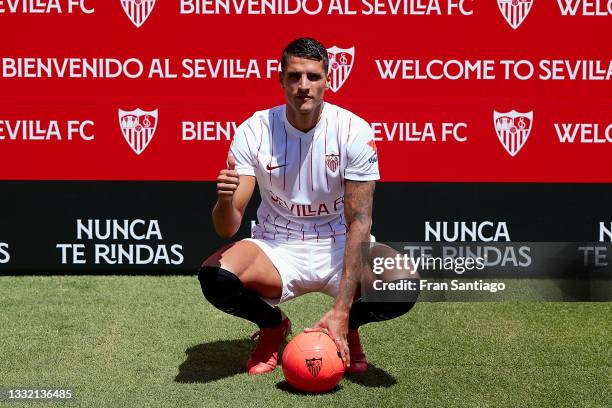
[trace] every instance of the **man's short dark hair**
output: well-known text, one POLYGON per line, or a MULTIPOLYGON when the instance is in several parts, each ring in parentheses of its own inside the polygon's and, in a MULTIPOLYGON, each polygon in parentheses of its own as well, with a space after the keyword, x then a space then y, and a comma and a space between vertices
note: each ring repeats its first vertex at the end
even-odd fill
POLYGON ((328 54, 326 48, 318 41, 312 38, 298 38, 287 45, 283 51, 281 59, 281 70, 284 71, 290 56, 293 56, 318 61, 323 61, 324 71, 327 74, 329 66, 328 54))

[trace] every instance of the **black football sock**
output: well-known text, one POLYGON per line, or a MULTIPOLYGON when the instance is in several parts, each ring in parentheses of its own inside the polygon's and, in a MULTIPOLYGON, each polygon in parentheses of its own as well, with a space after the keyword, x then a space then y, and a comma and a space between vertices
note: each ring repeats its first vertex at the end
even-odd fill
POLYGON ((218 309, 225 312, 248 320, 255 323, 261 328, 277 327, 282 321, 282 316, 280 310, 269 305, 259 297, 255 291, 245 288, 243 284, 236 275, 222 268, 205 266, 201 268, 198 276, 204 296, 210 303, 218 309))
POLYGON ((400 316, 406 313, 414 306, 415 302, 364 302, 361 298, 353 302, 349 315, 349 330, 356 330, 361 326, 368 323, 389 320, 400 316))

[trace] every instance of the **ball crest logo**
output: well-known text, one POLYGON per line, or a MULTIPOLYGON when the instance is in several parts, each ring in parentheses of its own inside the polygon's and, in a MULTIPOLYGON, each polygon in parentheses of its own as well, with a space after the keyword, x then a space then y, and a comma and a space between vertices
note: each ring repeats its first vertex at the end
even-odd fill
POLYGON ((525 144, 531 132, 533 119, 533 111, 523 113, 512 110, 513 111, 500 113, 494 110, 494 122, 495 128, 498 138, 502 145, 512 157, 516 156, 525 144))
POLYGON ((327 167, 331 172, 335 173, 337 170, 339 166, 339 155, 334 154, 330 154, 325 156, 325 162, 327 167))
POLYGON ((305 360, 307 368, 310 373, 313 377, 317 377, 320 372, 322 368, 322 358, 314 358, 310 359, 305 360))
POLYGON ((149 17, 155 5, 155 0, 120 0, 124 11, 129 18, 136 27, 140 28, 149 17))
POLYGON ((507 22, 513 29, 517 29, 522 23, 526 18, 530 11, 534 0, 497 0, 499 9, 507 22))
POLYGON ((153 137, 156 130, 156 126, 158 121, 158 110, 146 111, 139 109, 131 111, 126 111, 119 109, 118 111, 120 128, 127 143, 138 156, 146 149, 153 137))
POLYGON ((329 61, 329 68, 331 75, 331 79, 330 88, 333 92, 337 92, 343 85, 346 81, 352 69, 355 55, 355 46, 347 49, 343 49, 336 46, 327 49, 329 61))

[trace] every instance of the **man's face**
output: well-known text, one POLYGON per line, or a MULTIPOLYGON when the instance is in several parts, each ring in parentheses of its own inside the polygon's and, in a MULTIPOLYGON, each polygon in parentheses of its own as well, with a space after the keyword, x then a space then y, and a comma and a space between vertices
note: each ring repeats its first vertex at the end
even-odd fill
POLYGON ((290 56, 288 60, 284 71, 280 73, 280 80, 286 96, 287 103, 294 112, 299 114, 306 115, 310 114, 321 105, 325 91, 329 87, 330 77, 324 70, 323 61, 317 61, 294 56, 290 56))

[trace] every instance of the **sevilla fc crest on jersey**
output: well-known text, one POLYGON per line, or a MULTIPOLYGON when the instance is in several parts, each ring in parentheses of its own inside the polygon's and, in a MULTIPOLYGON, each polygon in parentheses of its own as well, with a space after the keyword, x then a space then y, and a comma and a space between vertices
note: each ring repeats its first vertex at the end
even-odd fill
POLYGON ((509 112, 501 113, 494 111, 494 123, 496 132, 501 143, 508 153, 513 157, 521 150, 528 138, 532 128, 533 116, 533 111, 526 113, 521 113, 514 110, 509 112))
POLYGON ((139 29, 149 17, 155 5, 155 0, 120 0, 122 5, 123 9, 134 25, 139 29))
POLYGON ((325 162, 328 169, 333 173, 335 173, 339 166, 339 155, 331 154, 325 156, 325 162))
POLYGON ((153 137, 155 132, 158 119, 158 110, 150 111, 146 111, 139 109, 131 111, 126 111, 119 109, 119 121, 121 130, 126 141, 136 154, 141 154, 149 144, 153 137))
POLYGON ((329 61, 329 69, 331 76, 331 80, 330 89, 334 92, 338 91, 346 81, 351 72, 354 60, 355 50, 354 46, 348 49, 342 49, 336 46, 327 49, 329 61))
POLYGON ((508 23, 513 29, 517 29, 525 19, 529 13, 533 4, 533 0, 498 0, 498 6, 502 14, 508 23))
POLYGON ((313 358, 311 359, 306 359, 306 365, 308 370, 313 377, 317 377, 321 370, 322 366, 322 358, 313 358))

